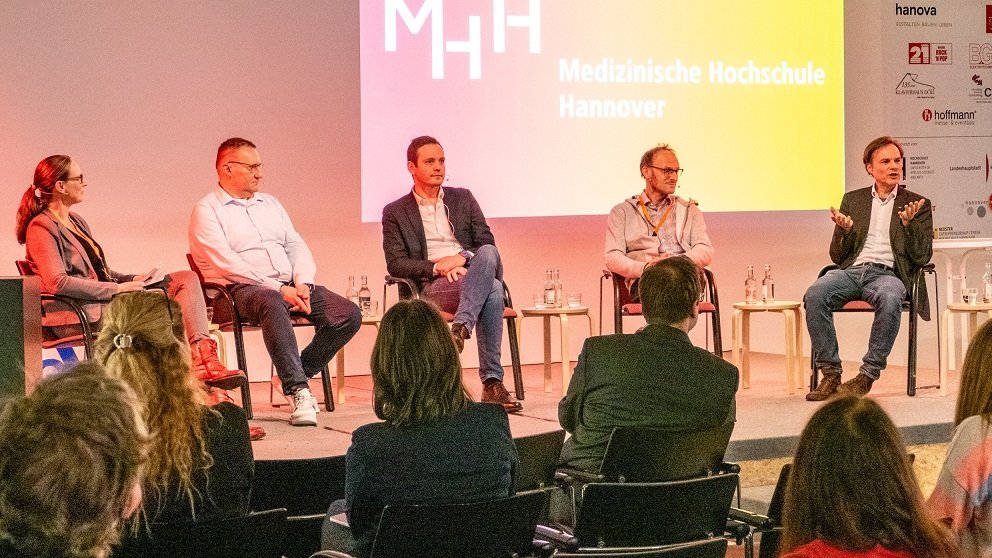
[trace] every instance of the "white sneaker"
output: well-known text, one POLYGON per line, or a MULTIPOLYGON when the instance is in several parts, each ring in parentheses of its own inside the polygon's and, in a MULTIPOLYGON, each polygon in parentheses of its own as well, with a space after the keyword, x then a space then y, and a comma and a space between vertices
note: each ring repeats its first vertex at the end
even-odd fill
MULTIPOLYGON (((295 408, 293 395, 287 395, 283 392, 281 378, 277 375, 271 376, 271 382, 273 391, 281 395, 289 405, 291 408, 295 408)), ((321 412, 319 402, 318 404, 315 399, 315 405, 317 413, 321 412)), ((273 406, 280 406, 282 405, 273 403, 273 406)))
POLYGON ((317 402, 308 388, 301 388, 292 395, 293 412, 290 417, 290 424, 294 426, 317 426, 317 402))

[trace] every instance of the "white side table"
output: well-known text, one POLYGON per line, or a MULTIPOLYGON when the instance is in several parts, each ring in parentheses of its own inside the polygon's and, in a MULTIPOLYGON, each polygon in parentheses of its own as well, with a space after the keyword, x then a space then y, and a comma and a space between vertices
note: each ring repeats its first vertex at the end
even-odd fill
POLYGON ((960 303, 948 303, 942 315, 946 334, 940 338, 940 350, 941 354, 939 375, 940 391, 941 396, 947 396, 947 386, 948 370, 950 366, 949 357, 952 347, 954 336, 953 318, 955 314, 961 314, 963 327, 962 338, 962 365, 964 360, 964 351, 978 327, 978 315, 983 312, 992 319, 992 303, 982 303, 974 304, 960 303), (967 322, 965 322, 965 315, 967 315, 967 322))
POLYGON ((587 306, 583 306, 571 308, 563 306, 559 308, 550 308, 540 309, 531 307, 521 309, 521 316, 517 323, 517 340, 522 340, 521 331, 523 322, 525 318, 538 316, 543 317, 544 367, 544 392, 552 392, 551 331, 551 317, 557 317, 560 323, 561 359, 563 394, 567 389, 571 373, 569 351, 569 316, 579 315, 588 318, 590 336, 596 335, 594 321, 587 306))
POLYGON ((801 303, 797 301, 773 301, 752 303, 734 302, 733 329, 733 342, 732 357, 734 364, 740 366, 743 389, 748 389, 750 385, 750 364, 749 351, 750 331, 749 314, 756 312, 777 312, 783 314, 785 321, 786 357, 786 377, 789 395, 795 394, 796 385, 803 385, 803 376, 800 363, 802 352, 802 339, 801 330, 802 316, 801 303))
MULTIPOLYGON (((345 347, 342 347, 337 353, 335 359, 335 365, 337 394, 337 402, 342 404, 346 402, 345 387, 345 347)), ((376 335, 378 335, 379 326, 382 319, 382 315, 374 316, 363 316, 362 321, 362 326, 370 325, 376 328, 376 335)))

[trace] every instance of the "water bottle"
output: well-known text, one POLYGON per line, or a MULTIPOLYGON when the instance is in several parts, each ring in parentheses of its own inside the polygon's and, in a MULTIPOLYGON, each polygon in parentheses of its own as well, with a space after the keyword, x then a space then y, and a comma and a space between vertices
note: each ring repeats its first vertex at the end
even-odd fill
POLYGON ((553 271, 554 304, 555 308, 559 308, 563 306, 563 291, 562 284, 559 278, 559 271, 556 267, 553 271))
POLYGON ((985 271, 982 278, 983 284, 983 303, 992 303, 992 262, 985 262, 985 271))
POLYGON ((552 276, 552 270, 548 269, 546 272, 546 280, 544 284, 544 300, 547 307, 552 308, 555 306, 555 288, 552 276))
POLYGON ((363 275, 361 278, 361 287, 358 293, 359 305, 362 310, 363 315, 368 316, 370 311, 371 301, 371 293, 367 285, 367 276, 363 275))
POLYGON ((764 277, 762 281, 762 302, 774 302, 774 282, 771 273, 770 265, 764 265, 764 277))
POLYGON ((752 264, 747 267, 747 275, 745 281, 745 303, 752 304, 757 302, 757 291, 756 280, 754 276, 754 270, 752 264))
POLYGON ((346 298, 351 302, 360 307, 359 293, 355 285, 355 276, 349 276, 349 287, 346 293, 346 298))

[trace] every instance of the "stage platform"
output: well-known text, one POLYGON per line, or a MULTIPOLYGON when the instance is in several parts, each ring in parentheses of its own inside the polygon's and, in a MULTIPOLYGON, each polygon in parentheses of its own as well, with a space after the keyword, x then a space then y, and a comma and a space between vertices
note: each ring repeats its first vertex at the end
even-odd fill
MULTIPOLYGON (((752 357, 751 388, 739 390, 737 396, 737 422, 727 454, 727 460, 740 461, 766 460, 791 456, 803 426, 820 404, 804 401, 805 387, 791 396, 786 394, 784 359, 781 355, 754 353, 752 357)), ((251 424, 263 426, 267 432, 266 438, 253 444, 256 459, 287 459, 343 454, 349 446, 351 434, 357 427, 377 420, 372 410, 371 378, 367 376, 348 376, 346 380, 346 403, 337 405, 335 412, 320 412, 317 427, 294 427, 288 424, 289 408, 285 403, 277 408, 269 404, 269 387, 267 383, 252 383, 255 417, 251 424)), ((951 370, 949 396, 941 397, 936 389, 918 389, 916 397, 906 396, 906 367, 891 366, 875 384, 869 396, 878 401, 891 416, 909 445, 943 443, 949 441, 959 375, 951 370)), ((557 405, 562 396, 560 372, 553 377, 555 381, 552 393, 543 391, 543 365, 523 366, 525 393, 523 413, 510 415, 511 432, 517 437, 558 429, 557 405)), ((476 369, 469 369, 464 372, 465 383, 476 398, 482 392, 476 369)), ((919 368, 918 386, 936 384, 938 375, 936 369, 919 368)), ((845 363, 845 379, 854 377, 858 363, 845 363)), ((311 389, 320 398, 319 381, 314 381, 311 389)), ((512 392, 512 380, 507 366, 507 386, 512 392)))

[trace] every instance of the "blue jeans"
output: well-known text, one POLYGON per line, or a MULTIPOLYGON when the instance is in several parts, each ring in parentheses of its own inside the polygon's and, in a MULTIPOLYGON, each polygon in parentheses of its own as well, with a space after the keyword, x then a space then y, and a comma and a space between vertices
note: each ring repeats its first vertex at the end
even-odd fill
POLYGON ((424 297, 436 303, 443 311, 454 314, 454 322, 462 323, 469 332, 476 330, 479 359, 479 372, 482 382, 491 377, 502 381, 504 373, 501 363, 501 344, 503 328, 504 299, 502 282, 496 278, 496 272, 500 265, 500 256, 494 245, 484 245, 478 249, 475 256, 467 267, 467 273, 452 284, 443 276, 436 278, 425 286, 422 293, 424 297))
POLYGON ((867 351, 864 356, 860 372, 874 379, 878 379, 890 353, 900 327, 903 302, 906 298, 906 289, 901 279, 892 272, 882 268, 870 266, 853 266, 846 269, 831 270, 818 279, 808 289, 804 298, 807 326, 810 335, 812 356, 816 368, 829 368, 841 373, 841 362, 833 319, 833 310, 850 301, 862 300, 871 304, 875 310, 867 351))
MULTIPOLYGON (((263 340, 283 387, 284 392, 287 396, 308 385, 308 380, 324 368, 333 356, 358 332, 362 322, 361 312, 355 304, 319 285, 315 285, 310 301, 312 312, 306 316, 314 325, 315 333, 311 343, 300 353, 291 320, 290 307, 278 291, 263 286, 241 284, 230 286, 242 320, 257 324, 261 327, 263 340)), ((214 310, 222 322, 228 314, 229 309, 223 303, 214 310)))

